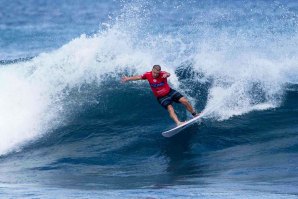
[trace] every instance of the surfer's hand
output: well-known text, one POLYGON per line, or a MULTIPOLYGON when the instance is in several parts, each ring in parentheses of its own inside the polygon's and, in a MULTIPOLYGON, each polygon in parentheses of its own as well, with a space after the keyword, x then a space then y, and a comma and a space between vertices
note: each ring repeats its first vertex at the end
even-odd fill
POLYGON ((123 78, 122 76, 121 82, 124 83, 128 81, 130 79, 126 76, 124 76, 123 78))

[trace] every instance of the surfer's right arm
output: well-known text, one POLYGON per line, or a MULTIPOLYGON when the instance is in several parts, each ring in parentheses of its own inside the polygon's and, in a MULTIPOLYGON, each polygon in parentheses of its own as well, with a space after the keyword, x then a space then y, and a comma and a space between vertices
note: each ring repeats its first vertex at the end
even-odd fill
POLYGON ((127 76, 122 77, 122 81, 123 83, 128 81, 143 80, 142 75, 138 75, 136 76, 127 77, 127 76))

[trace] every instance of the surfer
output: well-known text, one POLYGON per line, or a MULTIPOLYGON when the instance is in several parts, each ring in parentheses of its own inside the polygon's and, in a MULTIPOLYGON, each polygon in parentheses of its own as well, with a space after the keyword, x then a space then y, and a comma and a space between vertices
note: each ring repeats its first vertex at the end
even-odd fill
POLYGON ((181 122, 178 118, 176 114, 172 105, 173 102, 179 103, 183 104, 188 111, 195 117, 199 115, 194 109, 187 99, 187 98, 177 91, 171 88, 170 87, 167 82, 167 78, 170 77, 170 73, 163 71, 161 71, 161 66, 159 65, 154 65, 152 69, 152 71, 147 72, 142 75, 138 75, 129 77, 125 76, 122 78, 122 82, 132 81, 139 80, 148 80, 148 81, 153 92, 159 103, 162 106, 167 110, 168 110, 170 117, 174 120, 177 125, 177 126, 182 124, 185 122, 181 122))

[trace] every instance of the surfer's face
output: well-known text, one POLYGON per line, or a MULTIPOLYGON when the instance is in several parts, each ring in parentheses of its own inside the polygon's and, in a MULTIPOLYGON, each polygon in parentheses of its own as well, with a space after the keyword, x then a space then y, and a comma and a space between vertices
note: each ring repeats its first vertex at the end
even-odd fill
POLYGON ((161 70, 153 69, 152 70, 152 74, 153 78, 155 78, 159 77, 160 71, 161 70))

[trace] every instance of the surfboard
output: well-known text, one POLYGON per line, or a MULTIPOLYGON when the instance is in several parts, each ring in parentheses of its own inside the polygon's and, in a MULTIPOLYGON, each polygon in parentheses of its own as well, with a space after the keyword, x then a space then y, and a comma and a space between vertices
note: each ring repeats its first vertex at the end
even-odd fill
POLYGON ((200 119, 202 116, 202 114, 200 114, 200 115, 193 118, 185 122, 184 124, 177 126, 176 127, 164 132, 162 132, 162 135, 165 137, 171 137, 177 134, 183 130, 196 122, 200 121, 200 119))

